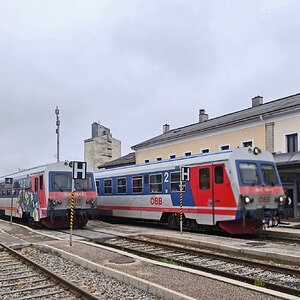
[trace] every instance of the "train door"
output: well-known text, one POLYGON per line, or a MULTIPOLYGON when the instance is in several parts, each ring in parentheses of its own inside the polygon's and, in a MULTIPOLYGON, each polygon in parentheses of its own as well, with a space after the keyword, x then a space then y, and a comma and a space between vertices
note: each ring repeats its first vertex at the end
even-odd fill
POLYGON ((200 220, 197 221, 203 224, 212 225, 214 221, 214 211, 213 192, 212 169, 212 165, 207 165, 205 166, 195 167, 191 168, 191 178, 193 178, 191 182, 193 193, 194 198, 198 208, 197 212, 200 216, 200 220))
POLYGON ((210 225, 215 225, 218 220, 223 217, 221 215, 224 211, 224 206, 226 208, 235 206, 235 202, 228 177, 225 171, 225 164, 214 164, 194 168, 194 172, 198 180, 197 186, 195 186, 195 190, 197 191, 197 195, 196 195, 198 210, 201 215, 201 222, 210 225))
POLYGON ((32 210, 31 214, 33 218, 36 222, 40 220, 41 214, 40 216, 41 208, 42 208, 46 206, 46 200, 44 182, 44 177, 42 173, 41 175, 36 176, 32 179, 34 180, 33 197, 32 210))

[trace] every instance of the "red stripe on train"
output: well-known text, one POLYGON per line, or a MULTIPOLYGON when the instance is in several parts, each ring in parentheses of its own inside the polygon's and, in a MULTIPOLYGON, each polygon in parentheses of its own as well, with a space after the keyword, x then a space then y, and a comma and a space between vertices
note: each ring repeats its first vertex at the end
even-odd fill
MULTIPOLYGON (((97 209, 108 210, 128 210, 135 211, 156 212, 164 212, 179 213, 179 208, 172 208, 152 207, 142 207, 122 206, 97 206, 97 209)), ((210 208, 205 209, 201 208, 193 208, 195 209, 189 208, 184 208, 182 209, 183 213, 198 214, 212 214, 213 210, 210 208)), ((234 215, 236 214, 236 210, 216 210, 215 208, 214 213, 216 215, 234 215)))
POLYGON ((283 188, 278 186, 253 186, 249 187, 249 186, 246 187, 242 186, 241 188, 240 186, 240 193, 243 194, 284 194, 283 188))

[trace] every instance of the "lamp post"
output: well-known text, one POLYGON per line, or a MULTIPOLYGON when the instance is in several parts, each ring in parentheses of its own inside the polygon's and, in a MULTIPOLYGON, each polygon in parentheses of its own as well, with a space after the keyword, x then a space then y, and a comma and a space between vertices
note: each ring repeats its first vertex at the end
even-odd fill
POLYGON ((57 153, 56 158, 57 156, 57 162, 61 161, 60 160, 59 153, 59 129, 60 125, 59 114, 59 109, 57 105, 55 110, 56 118, 56 126, 57 142, 57 153))

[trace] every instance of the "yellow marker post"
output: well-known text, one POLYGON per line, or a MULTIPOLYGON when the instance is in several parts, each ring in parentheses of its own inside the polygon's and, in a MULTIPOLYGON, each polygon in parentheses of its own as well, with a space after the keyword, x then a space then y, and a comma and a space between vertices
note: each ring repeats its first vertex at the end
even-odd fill
POLYGON ((183 218, 182 213, 182 203, 183 205, 182 196, 183 198, 182 191, 182 181, 180 181, 180 208, 179 212, 180 216, 180 234, 182 234, 182 229, 183 223, 182 216, 183 218))
POLYGON ((71 204, 70 219, 70 246, 72 246, 72 237, 73 225, 74 209, 74 200, 75 196, 74 194, 74 190, 72 187, 71 198, 71 204))
POLYGON ((12 226, 12 218, 13 204, 13 180, 11 183, 11 203, 10 218, 10 223, 12 226))

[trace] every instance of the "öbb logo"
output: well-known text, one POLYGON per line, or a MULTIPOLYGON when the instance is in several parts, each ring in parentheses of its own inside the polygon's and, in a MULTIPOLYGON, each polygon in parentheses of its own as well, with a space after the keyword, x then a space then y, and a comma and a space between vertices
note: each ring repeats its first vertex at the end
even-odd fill
POLYGON ((257 200, 261 203, 266 203, 270 202, 270 197, 268 196, 263 196, 259 197, 259 200, 257 200))
POLYGON ((160 197, 151 197, 150 201, 151 205, 162 205, 162 198, 160 197))

